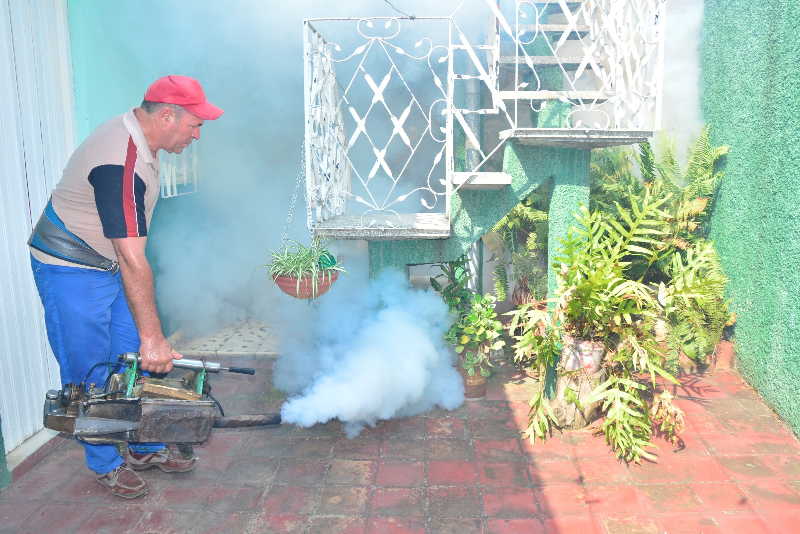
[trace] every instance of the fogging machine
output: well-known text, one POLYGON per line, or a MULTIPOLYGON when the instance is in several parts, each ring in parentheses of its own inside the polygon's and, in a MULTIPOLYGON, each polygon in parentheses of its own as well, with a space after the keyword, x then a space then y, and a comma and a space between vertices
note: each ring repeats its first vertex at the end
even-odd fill
POLYGON ((191 445, 201 443, 208 439, 212 428, 280 425, 280 414, 246 415, 225 417, 222 407, 211 395, 208 373, 228 372, 252 375, 256 372, 253 368, 223 367, 220 363, 182 358, 173 361, 173 371, 161 377, 144 376, 139 368, 140 358, 137 353, 126 353, 119 356, 119 364, 124 370, 110 374, 102 386, 95 384, 67 384, 60 390, 51 390, 46 393, 44 405, 44 426, 91 443, 159 442, 191 445))

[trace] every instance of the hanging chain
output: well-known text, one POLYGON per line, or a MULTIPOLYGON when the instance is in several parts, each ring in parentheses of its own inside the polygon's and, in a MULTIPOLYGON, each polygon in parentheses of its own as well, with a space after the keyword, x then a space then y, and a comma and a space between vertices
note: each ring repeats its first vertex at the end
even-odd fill
POLYGON ((283 231, 281 241, 281 246, 284 248, 288 240, 288 231, 294 217, 294 212, 301 185, 305 180, 305 143, 303 142, 300 149, 300 165, 297 174, 296 184, 290 201, 287 218, 283 231))

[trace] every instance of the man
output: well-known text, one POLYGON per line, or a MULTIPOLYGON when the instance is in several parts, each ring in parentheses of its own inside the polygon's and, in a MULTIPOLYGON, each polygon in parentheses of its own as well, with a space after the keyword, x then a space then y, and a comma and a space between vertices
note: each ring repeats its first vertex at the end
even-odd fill
MULTIPOLYGON (((44 309, 49 342, 59 364, 62 385, 68 383, 103 384, 120 353, 140 352, 142 370, 158 373, 171 371, 173 359, 180 358, 163 334, 155 303, 152 271, 145 255, 148 227, 160 192, 158 150, 179 154, 194 140, 199 139, 203 121, 217 119, 224 111, 208 102, 200 84, 190 77, 170 75, 157 80, 147 89, 142 105, 99 126, 73 153, 29 241, 33 274, 44 309)), ((167 472, 184 472, 194 468, 195 458, 186 459, 160 444, 129 443, 127 463, 114 445, 83 443, 87 466, 98 475, 97 480, 114 495, 131 499, 147 494, 147 485, 135 471, 155 467, 167 472)))

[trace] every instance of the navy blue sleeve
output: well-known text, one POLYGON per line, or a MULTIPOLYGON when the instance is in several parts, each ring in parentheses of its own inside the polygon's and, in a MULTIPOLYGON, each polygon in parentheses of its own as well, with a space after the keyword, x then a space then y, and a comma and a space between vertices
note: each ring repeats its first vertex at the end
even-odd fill
POLYGON ((96 205, 103 229, 103 233, 106 238, 142 237, 147 235, 147 230, 144 199, 146 188, 144 181, 133 172, 131 177, 125 176, 123 165, 102 165, 92 169, 88 179, 94 189, 96 205))

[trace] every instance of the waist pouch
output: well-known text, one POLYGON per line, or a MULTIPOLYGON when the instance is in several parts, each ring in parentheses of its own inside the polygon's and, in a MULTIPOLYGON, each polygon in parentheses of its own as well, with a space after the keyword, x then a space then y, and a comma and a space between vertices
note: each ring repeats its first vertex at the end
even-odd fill
POLYGON ((81 265, 97 268, 116 273, 119 267, 117 262, 105 257, 93 249, 90 245, 73 233, 69 231, 53 209, 51 199, 47 204, 28 242, 29 246, 47 254, 63 260, 81 265))

